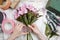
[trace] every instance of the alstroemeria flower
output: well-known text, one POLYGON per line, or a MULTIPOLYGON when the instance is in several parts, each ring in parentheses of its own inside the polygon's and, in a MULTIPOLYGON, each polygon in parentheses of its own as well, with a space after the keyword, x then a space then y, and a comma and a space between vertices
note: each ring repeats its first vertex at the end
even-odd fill
POLYGON ((18 18, 18 14, 15 14, 14 17, 15 19, 18 18))
POLYGON ((26 8, 26 6, 22 5, 18 10, 18 14, 21 15, 26 14, 28 12, 26 8))
POLYGON ((25 4, 22 5, 22 6, 17 9, 16 8, 15 14, 15 18, 20 17, 18 16, 23 15, 29 12, 28 11, 27 9, 28 9, 36 13, 37 11, 36 7, 35 9, 34 6, 25 4))
POLYGON ((22 5, 21 7, 21 11, 24 13, 27 13, 28 12, 26 8, 26 5, 22 5))
POLYGON ((36 11, 38 10, 31 5, 28 5, 27 8, 32 11, 34 12, 38 12, 36 11))
POLYGON ((16 19, 18 16, 18 14, 17 10, 14 10, 14 18, 16 19))
POLYGON ((18 11, 18 15, 23 15, 23 12, 22 11, 18 11))

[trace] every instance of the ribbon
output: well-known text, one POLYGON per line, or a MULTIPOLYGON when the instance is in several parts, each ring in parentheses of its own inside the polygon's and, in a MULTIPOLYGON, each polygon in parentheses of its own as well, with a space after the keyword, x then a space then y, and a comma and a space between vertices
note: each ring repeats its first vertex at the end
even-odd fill
POLYGON ((12 20, 4 19, 2 23, 2 28, 3 32, 7 34, 11 34, 13 31, 15 26, 15 22, 12 20), (9 24, 7 27, 6 24, 9 24), (9 26, 10 26, 10 27, 9 28, 9 26))
POLYGON ((3 2, 3 0, 0 0, 0 6, 3 2))
POLYGON ((4 10, 6 10, 10 7, 11 3, 11 0, 5 0, 7 1, 3 0, 5 1, 4 5, 0 5, 0 8, 4 10))

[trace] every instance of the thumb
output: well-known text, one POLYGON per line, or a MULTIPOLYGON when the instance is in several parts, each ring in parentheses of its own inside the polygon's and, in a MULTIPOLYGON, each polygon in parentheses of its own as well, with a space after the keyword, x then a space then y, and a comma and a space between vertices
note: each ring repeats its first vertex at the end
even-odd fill
POLYGON ((27 26, 32 29, 34 28, 30 25, 27 26))

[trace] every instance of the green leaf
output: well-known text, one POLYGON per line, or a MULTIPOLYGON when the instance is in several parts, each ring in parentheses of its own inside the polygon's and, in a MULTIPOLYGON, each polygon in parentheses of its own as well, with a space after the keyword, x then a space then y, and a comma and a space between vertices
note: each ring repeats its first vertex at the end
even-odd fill
POLYGON ((33 15, 32 15, 31 11, 29 14, 28 12, 28 19, 29 25, 31 23, 31 19, 33 15))
POLYGON ((30 32, 29 33, 28 35, 27 33, 27 40, 33 40, 33 39, 30 32))
POLYGON ((52 31, 52 30, 49 24, 46 24, 46 28, 45 32, 46 36, 50 38, 54 36, 55 34, 55 36, 59 36, 56 32, 52 31))
POLYGON ((35 17, 31 17, 33 18, 30 24, 31 24, 37 20, 37 18, 35 17))
POLYGON ((23 20, 26 26, 28 26, 28 20, 25 14, 23 17, 23 20))
POLYGON ((46 36, 49 36, 51 32, 51 30, 48 24, 46 24, 46 28, 45 32, 46 36))
POLYGON ((15 20, 22 22, 23 22, 23 20, 22 16, 19 17, 15 20))
POLYGON ((55 35, 55 36, 59 36, 57 33, 52 31, 50 37, 48 38, 50 38, 55 35))

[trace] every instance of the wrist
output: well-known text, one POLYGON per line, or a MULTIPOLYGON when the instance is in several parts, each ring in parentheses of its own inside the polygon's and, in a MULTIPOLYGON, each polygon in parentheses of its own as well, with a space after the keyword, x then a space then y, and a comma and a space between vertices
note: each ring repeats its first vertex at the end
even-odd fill
POLYGON ((37 36, 39 39, 40 40, 46 40, 46 38, 40 31, 37 35, 37 36))
POLYGON ((15 40, 16 37, 15 37, 13 33, 8 39, 9 40, 15 40))
POLYGON ((15 38, 11 37, 9 37, 8 40, 15 40, 15 38))
POLYGON ((37 32, 36 35, 38 36, 42 33, 39 32, 37 32))

